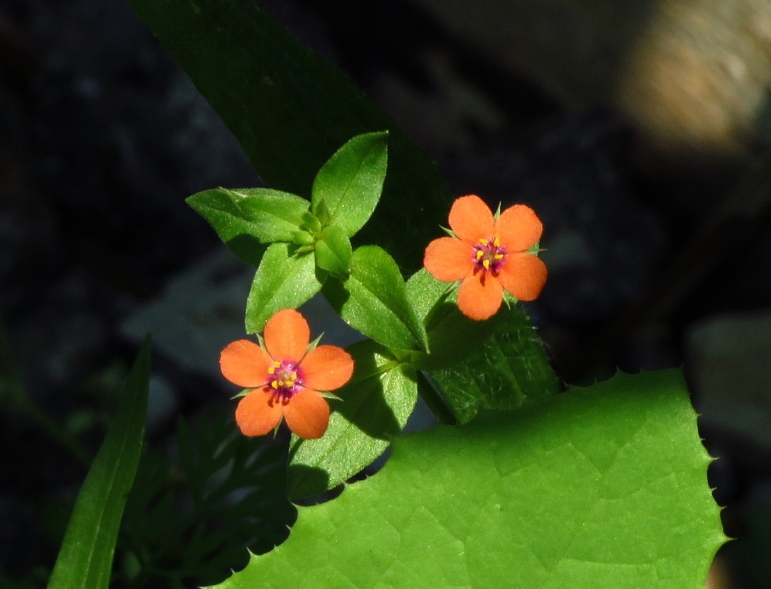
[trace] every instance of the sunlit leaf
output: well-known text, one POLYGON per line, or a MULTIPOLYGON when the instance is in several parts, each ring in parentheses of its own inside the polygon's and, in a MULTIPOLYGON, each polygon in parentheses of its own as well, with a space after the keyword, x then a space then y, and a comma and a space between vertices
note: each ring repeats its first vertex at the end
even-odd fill
POLYGON ((395 440, 393 456, 380 473, 346 488, 339 498, 318 506, 303 508, 287 542, 265 555, 251 557, 248 567, 217 586, 221 589, 304 587, 444 587, 467 588, 492 587, 574 589, 661 587, 671 589, 704 587, 708 568, 718 547, 724 542, 719 513, 705 475, 711 460, 701 444, 694 413, 678 369, 632 376, 623 374, 587 389, 575 389, 520 412, 487 412, 465 426, 437 428, 395 440))

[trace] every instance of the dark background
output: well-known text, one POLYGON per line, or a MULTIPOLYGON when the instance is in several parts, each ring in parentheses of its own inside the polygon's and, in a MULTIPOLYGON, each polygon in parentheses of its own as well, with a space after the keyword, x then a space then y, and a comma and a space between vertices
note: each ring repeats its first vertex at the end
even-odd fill
MULTIPOLYGON (((771 42, 704 3, 702 20, 679 22, 670 2, 648 3, 634 10, 566 0, 495 16, 494 3, 481 1, 477 15, 490 34, 479 38, 455 1, 440 15, 429 1, 271 0, 266 7, 287 28, 349 74, 435 158, 455 195, 476 193, 492 203, 526 202, 545 220, 544 256, 551 273, 542 297, 528 308, 560 377, 567 383, 589 383, 615 372, 685 366, 706 446, 721 459, 709 469, 728 535, 740 538, 722 549, 714 587, 767 587, 771 533, 771 475, 769 446, 771 325, 771 241, 764 110, 771 42), (704 40, 661 55, 652 50, 654 64, 634 72, 636 42, 664 37, 670 29, 704 40), (671 88, 660 88, 645 75, 672 67, 671 88), (697 91, 702 78, 711 81, 703 95, 697 91)), ((152 35, 122 0, 5 0, 0 7, 0 311, 11 354, 28 396, 92 449, 97 447, 116 394, 138 347, 125 325, 162 298, 168 281, 198 266, 221 247, 212 229, 182 202, 189 194, 216 186, 255 186, 260 182, 232 137, 152 35)), ((85 473, 82 467, 8 404, 0 415, 0 570, 13 579, 54 561, 57 544, 40 509, 52 497, 71 497, 85 473)), ((228 394, 212 365, 191 370, 190 363, 162 348, 154 356, 154 401, 149 440, 160 444, 178 417, 225 405, 228 394)), ((762 4, 725 2, 729 14, 747 12, 749 20, 770 16, 762 4)), ((238 311, 219 319, 239 326, 238 311)))

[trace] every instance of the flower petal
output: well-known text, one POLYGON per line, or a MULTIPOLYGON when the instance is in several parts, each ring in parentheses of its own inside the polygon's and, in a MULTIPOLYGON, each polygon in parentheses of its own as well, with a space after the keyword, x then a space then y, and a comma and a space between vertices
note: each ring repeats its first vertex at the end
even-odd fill
POLYGON ((505 249, 509 252, 519 252, 524 251, 535 245, 540 240, 543 229, 542 223, 536 214, 529 206, 519 204, 509 207, 502 212, 496 224, 496 233, 505 249))
POLYGON ((494 315, 501 306, 503 294, 503 288, 498 279, 487 272, 480 271, 467 277, 462 283, 458 292, 457 303, 462 313, 473 320, 484 320, 494 315))
POLYGON ((304 386, 317 391, 330 391, 340 388, 348 382, 353 374, 354 362, 350 355, 340 347, 328 345, 321 345, 308 353, 300 365, 302 370, 304 386))
POLYGON ((296 362, 302 359, 305 354, 310 341, 310 328, 304 317, 297 311, 293 309, 283 309, 272 316, 265 325, 264 338, 268 353, 275 361, 289 361, 296 362))
POLYGON ((494 235, 495 224, 492 212, 486 203, 479 197, 474 194, 457 198, 454 202, 449 213, 449 223, 451 228, 461 240, 474 244, 484 238, 489 238, 494 235))
POLYGON ((325 432, 328 426, 330 411, 328 403, 318 392, 305 388, 296 393, 284 408, 284 416, 289 427, 295 434, 304 439, 313 439, 321 437, 325 432))
POLYGON ((451 282, 465 278, 473 270, 473 248, 466 242, 450 237, 443 237, 431 241, 426 249, 424 257, 424 265, 429 273, 438 280, 445 282, 451 282))
POLYGON ((253 391, 241 399, 237 406, 235 414, 236 422, 242 433, 247 436, 257 436, 264 435, 270 432, 280 423, 284 409, 280 401, 275 401, 272 394, 261 388, 253 391))
POLYGON ((505 289, 516 298, 523 301, 532 301, 538 297, 546 281, 547 275, 547 268, 543 261, 534 255, 526 253, 515 253, 507 256, 500 270, 498 278, 505 289))
POLYGON ((220 366, 223 376, 232 383, 245 388, 255 388, 267 383, 267 371, 272 361, 259 345, 251 341, 242 339, 228 344, 222 351, 220 357, 220 366))

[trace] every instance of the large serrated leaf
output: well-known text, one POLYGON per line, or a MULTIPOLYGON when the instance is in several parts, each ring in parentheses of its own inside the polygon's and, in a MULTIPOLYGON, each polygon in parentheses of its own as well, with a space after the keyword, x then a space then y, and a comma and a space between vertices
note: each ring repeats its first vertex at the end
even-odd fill
POLYGON ((114 549, 127 497, 132 486, 140 458, 145 425, 150 372, 150 339, 148 335, 144 342, 130 374, 106 438, 93 462, 77 498, 54 569, 48 583, 48 589, 71 589, 75 587, 87 589, 102 589, 108 587, 111 575, 114 549))
POLYGON ((393 437, 402 430, 414 408, 417 397, 416 376, 409 366, 398 364, 386 348, 369 339, 352 345, 348 350, 354 359, 356 370, 350 384, 334 393, 341 399, 329 401, 333 411, 328 429, 321 439, 303 440, 293 437, 288 476, 288 492, 291 499, 302 498, 324 491, 343 482, 364 468, 384 452, 393 437))
POLYGON ((303 508, 287 542, 264 556, 251 556, 248 567, 216 587, 223 589, 306 587, 435 587, 593 589, 597 587, 691 589, 704 586, 709 565, 718 547, 726 540, 705 474, 711 460, 701 444, 694 413, 679 369, 634 375, 622 375, 585 389, 576 389, 521 412, 488 412, 466 426, 437 428, 395 440, 392 459, 379 474, 347 488, 338 499, 313 508, 303 508))

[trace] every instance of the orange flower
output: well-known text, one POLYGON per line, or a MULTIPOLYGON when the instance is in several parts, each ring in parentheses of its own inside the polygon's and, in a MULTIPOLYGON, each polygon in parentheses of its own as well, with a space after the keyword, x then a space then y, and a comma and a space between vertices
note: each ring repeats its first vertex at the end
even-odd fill
POLYGON ((474 320, 483 320, 492 316, 500 309, 504 289, 519 300, 532 301, 538 297, 546 281, 547 271, 545 264, 529 251, 539 242, 542 232, 542 223, 533 210, 524 205, 516 205, 505 209, 496 220, 489 207, 476 194, 457 198, 450 209, 449 224, 456 237, 443 237, 432 241, 426 249, 424 259, 426 270, 438 280, 446 282, 462 281, 458 292, 457 303, 462 313, 474 320))
POLYGON ((240 401, 236 410, 236 423, 245 436, 260 436, 274 430, 284 417, 291 430, 301 438, 310 439, 321 437, 327 429, 330 412, 328 403, 320 393, 340 388, 350 380, 354 366, 351 356, 341 348, 328 345, 318 346, 309 351, 310 329, 304 317, 297 310, 285 309, 274 314, 267 322, 264 332, 264 348, 250 340, 238 340, 223 348, 220 359, 221 372, 226 379, 237 385, 251 390, 240 401))

